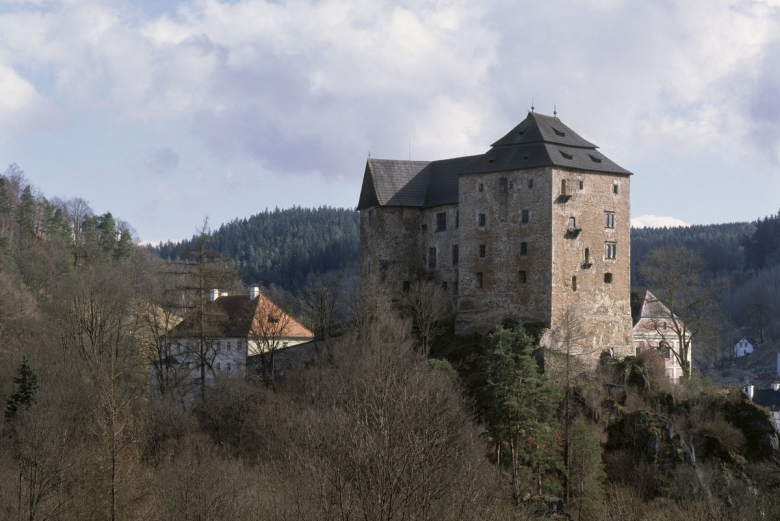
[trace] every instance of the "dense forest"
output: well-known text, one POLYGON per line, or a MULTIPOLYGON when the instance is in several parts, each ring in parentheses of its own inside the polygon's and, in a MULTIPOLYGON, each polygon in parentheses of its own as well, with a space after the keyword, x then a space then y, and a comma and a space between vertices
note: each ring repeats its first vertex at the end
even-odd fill
MULTIPOLYGON (((319 274, 340 269, 357 262, 359 253, 358 213, 350 209, 323 207, 312 209, 298 207, 282 210, 266 211, 252 216, 247 219, 238 219, 222 225, 211 233, 210 247, 232 258, 236 264, 239 275, 246 284, 276 285, 296 294, 300 292, 310 274, 319 274)), ((161 257, 171 260, 194 248, 198 237, 192 239, 174 243, 170 241, 151 248, 161 257)))
MULTIPOLYGON (((132 229, 109 214, 95 215, 84 200, 47 200, 14 164, 0 177, 0 352, 0 394, 6 405, 0 421, 0 518, 19 520, 306 520, 325 519, 446 520, 527 520, 559 518, 602 520, 777 519, 780 515, 776 499, 780 481, 780 443, 768 412, 752 404, 739 390, 724 391, 698 376, 674 386, 665 378, 663 360, 654 352, 615 361, 605 354, 596 367, 553 345, 541 352, 537 332, 507 322, 487 334, 455 338, 447 318, 449 300, 439 286, 419 282, 402 295, 392 295, 375 279, 356 289, 354 281, 326 270, 343 265, 322 263, 321 274, 300 279, 300 319, 316 333, 320 357, 282 377, 267 379, 254 372, 219 375, 193 395, 187 392, 193 381, 150 379, 162 362, 171 324, 204 308, 209 287, 241 289, 235 265, 211 250, 211 236, 199 234, 172 263, 132 243, 132 229)), ((341 212, 357 230, 352 210, 296 210, 264 213, 268 221, 281 214, 304 230, 306 214, 341 212)), ((742 285, 773 273, 774 249, 760 255, 764 265, 746 270, 742 285)), ((555 338, 578 338, 576 316, 555 338)), ((747 252, 763 241, 753 234, 741 245, 747 252)), ((775 224, 775 217, 756 223, 756 231, 775 224)))

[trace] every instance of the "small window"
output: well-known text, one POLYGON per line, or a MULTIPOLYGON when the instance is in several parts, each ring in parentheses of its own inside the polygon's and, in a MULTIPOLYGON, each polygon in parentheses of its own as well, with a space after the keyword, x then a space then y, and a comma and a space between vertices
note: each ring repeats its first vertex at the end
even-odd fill
POLYGON ((486 246, 485 244, 481 244, 479 247, 479 257, 481 258, 485 258, 486 256, 486 246))
POLYGON ((447 216, 445 212, 441 212, 436 214, 436 231, 439 232, 446 231, 447 220, 446 218, 447 216))
POLYGON ((455 225, 456 229, 460 228, 459 227, 459 210, 456 210, 455 225))
POLYGON ((226 364, 226 371, 229 372, 231 371, 231 363, 229 362, 227 363, 226 364))
POLYGON ((585 248, 585 264, 589 264, 590 263, 589 252, 589 248, 585 248))
POLYGON ((216 364, 216 371, 221 371, 221 364, 222 363, 218 362, 216 364))
POLYGON ((589 154, 590 159, 595 163, 601 163, 602 161, 601 159, 589 154))
POLYGON ((422 231, 423 233, 427 232, 428 226, 427 228, 427 224, 423 224, 422 227, 422 231))
POLYGON ((279 317, 269 314, 267 317, 267 319, 268 323, 273 324, 277 324, 279 321, 279 317))
POLYGON ((522 224, 528 224, 530 218, 530 214, 529 210, 522 210, 521 219, 522 224))
POLYGON ((617 195, 619 192, 618 184, 613 184, 612 191, 614 195, 617 195))
POLYGON ((452 245, 452 265, 457 267, 459 260, 458 261, 459 256, 459 248, 457 244, 453 244, 455 245, 452 245))
POLYGON ((575 217, 570 217, 568 220, 568 228, 576 228, 576 221, 575 217))
POLYGON ((477 189, 479 193, 483 193, 484 191, 484 185, 483 183, 479 183, 478 182, 477 189))
POLYGON ((572 276, 571 283, 572 287, 572 291, 577 291, 577 280, 576 276, 572 276))
POLYGON ((482 288, 483 286, 483 273, 481 272, 479 272, 476 274, 476 278, 477 288, 482 288))
POLYGON ((430 247, 429 249, 428 260, 428 265, 429 269, 434 269, 436 266, 436 248, 434 247, 430 247))
POLYGON ((514 189, 514 183, 515 182, 511 181, 509 183, 509 190, 514 189))
POLYGON ((519 273, 519 282, 523 284, 526 284, 527 282, 527 274, 525 270, 520 270, 519 273))
POLYGON ((442 284, 442 289, 446 291, 448 288, 447 282, 445 281, 443 281, 442 284))
POLYGON ((479 214, 478 222, 480 227, 485 227, 486 225, 486 214, 482 213, 479 214))
POLYGON ((528 252, 528 246, 527 242, 521 242, 520 245, 520 252, 521 256, 526 256, 528 252))
POLYGON ((606 243, 605 248, 605 255, 606 259, 616 259, 616 243, 606 243))
POLYGON ((604 283, 610 284, 611 282, 612 284, 612 273, 605 273, 604 276, 604 283))
POLYGON ((533 189, 534 184, 534 180, 533 179, 529 179, 528 183, 528 187, 529 189, 533 189))
POLYGON ((570 160, 574 158, 573 157, 572 155, 567 153, 560 150, 559 151, 563 158, 570 160))
POLYGON ((402 285, 402 289, 405 293, 409 291, 410 287, 410 282, 408 281, 404 281, 402 285))
POLYGON ((561 195, 566 195, 566 182, 565 180, 561 180, 561 195))
POLYGON ((500 178, 499 181, 499 192, 502 193, 506 193, 507 191, 508 183, 507 178, 500 178))
POLYGON ((614 228, 615 226, 615 213, 613 212, 605 212, 605 228, 614 228))
POLYGON ((565 133, 553 127, 551 127, 556 135, 562 137, 566 136, 565 135, 565 133))
POLYGON ((584 182, 581 180, 579 180, 579 190, 583 190, 584 186, 584 182))

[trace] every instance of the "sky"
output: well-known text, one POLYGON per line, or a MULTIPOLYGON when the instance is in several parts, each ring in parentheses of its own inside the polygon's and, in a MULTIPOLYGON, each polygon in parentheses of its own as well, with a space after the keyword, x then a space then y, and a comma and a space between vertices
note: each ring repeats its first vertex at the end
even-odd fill
POLYGON ((481 153, 522 120, 533 104, 536 112, 552 115, 554 108, 562 121, 631 173, 632 224, 639 226, 702 224, 754 220, 780 211, 780 0, 557 0, 553 2, 485 0, 355 1, 347 0, 0 0, 0 171, 17 162, 35 188, 48 198, 84 198, 98 215, 108 211, 132 225, 140 242, 189 239, 208 217, 211 228, 270 209, 320 206, 353 207, 357 204, 366 158, 430 160, 481 153))

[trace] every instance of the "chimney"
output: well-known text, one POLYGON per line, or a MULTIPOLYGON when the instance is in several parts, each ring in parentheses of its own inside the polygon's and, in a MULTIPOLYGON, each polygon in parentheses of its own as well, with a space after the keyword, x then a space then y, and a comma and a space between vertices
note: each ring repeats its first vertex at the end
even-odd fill
POLYGON ((249 296, 250 300, 254 300, 260 295, 260 291, 259 286, 260 285, 254 284, 250 286, 250 291, 249 296))
POLYGON ((748 397, 751 401, 753 400, 754 392, 754 385, 750 384, 749 384, 745 386, 744 391, 747 395, 748 397))
POLYGON ((212 288, 209 293, 209 300, 210 302, 214 302, 220 295, 219 289, 217 288, 212 288))

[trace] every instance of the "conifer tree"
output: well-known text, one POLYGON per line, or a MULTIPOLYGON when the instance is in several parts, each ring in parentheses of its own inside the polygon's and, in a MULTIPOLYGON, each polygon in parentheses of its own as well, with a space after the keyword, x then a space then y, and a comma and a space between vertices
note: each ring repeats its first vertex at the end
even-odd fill
POLYGON ((502 449, 505 445, 509 449, 511 478, 516 498, 520 496, 519 470, 521 466, 530 467, 533 472, 537 491, 541 493, 545 473, 560 466, 560 456, 554 446, 554 435, 556 424, 554 415, 560 403, 560 390, 549 382, 545 375, 540 374, 537 363, 532 356, 533 340, 520 325, 511 330, 499 326, 487 337, 482 367, 486 382, 483 391, 483 402, 485 406, 485 419, 488 430, 496 443, 498 466, 503 466, 502 449))
POLYGON ((21 408, 28 408, 36 402, 36 397, 38 389, 38 377, 27 356, 23 356, 22 362, 17 370, 18 376, 14 378, 15 388, 15 392, 8 398, 5 415, 8 420, 13 420, 17 415, 21 408))

